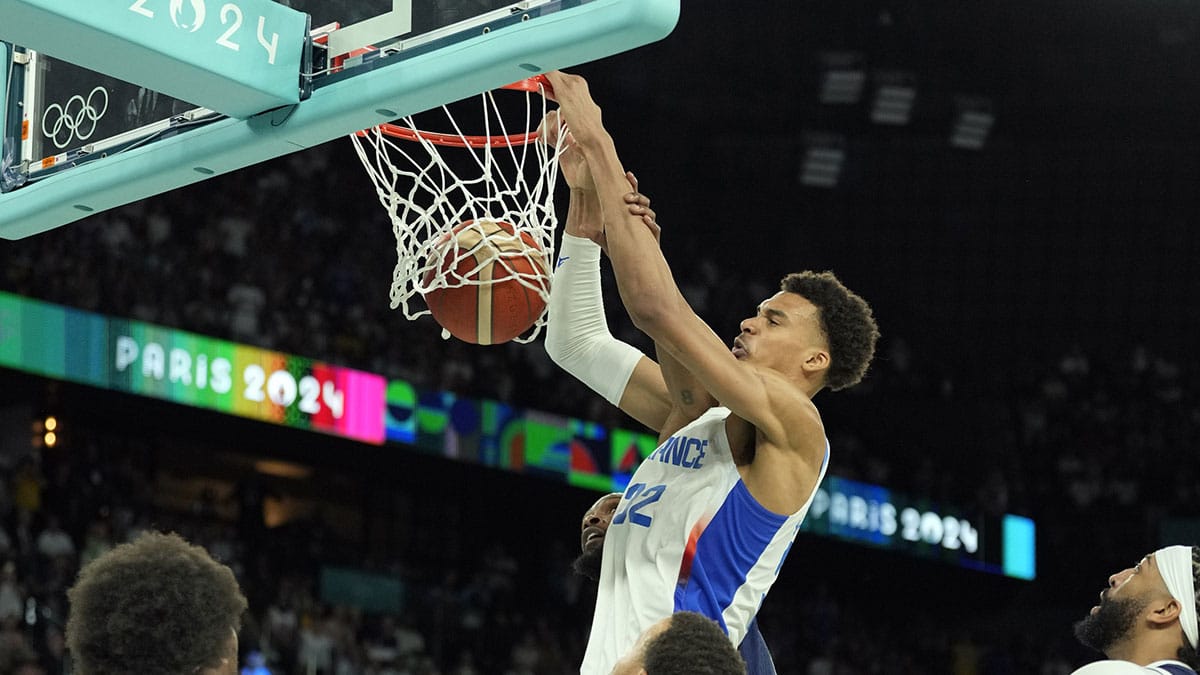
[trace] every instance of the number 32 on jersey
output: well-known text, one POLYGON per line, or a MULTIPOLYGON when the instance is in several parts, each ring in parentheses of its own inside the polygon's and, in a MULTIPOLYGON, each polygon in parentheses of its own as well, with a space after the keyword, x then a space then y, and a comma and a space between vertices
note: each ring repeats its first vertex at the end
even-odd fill
POLYGON ((627 521, 634 525, 649 527, 652 521, 652 516, 642 513, 643 509, 656 502, 661 498, 667 486, 663 484, 648 486, 644 483, 637 483, 629 486, 624 495, 625 506, 619 509, 612 521, 612 525, 621 525, 627 521))

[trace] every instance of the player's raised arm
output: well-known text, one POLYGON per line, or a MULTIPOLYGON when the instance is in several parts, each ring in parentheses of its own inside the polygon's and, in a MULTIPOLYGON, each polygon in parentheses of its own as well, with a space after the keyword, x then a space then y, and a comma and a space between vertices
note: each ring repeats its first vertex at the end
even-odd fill
MULTIPOLYGON (((551 295, 546 348, 554 361, 628 414, 659 433, 660 441, 697 417, 714 404, 714 399, 669 352, 656 346, 657 364, 611 336, 605 323, 599 273, 599 253, 604 241, 602 215, 594 184, 584 159, 568 135, 564 140, 559 162, 565 179, 571 190, 562 247, 551 295), (630 362, 635 364, 631 373, 627 373, 630 362)), ((639 216, 653 234, 659 230, 648 198, 640 194, 636 177, 627 172, 626 177, 634 192, 625 198, 630 213, 639 216)), ((561 129, 557 111, 552 111, 541 126, 544 142, 556 143, 561 129)))
MULTIPOLYGON (((669 396, 671 408, 664 425, 658 430, 660 443, 718 403, 697 378, 685 368, 669 350, 656 343, 656 356, 669 396)), ((626 195, 625 200, 631 213, 654 225, 652 232, 659 232, 655 212, 650 208, 649 200, 638 192, 638 185, 635 178, 631 175, 630 180, 635 192, 626 195)))
MULTIPOLYGON (((693 375, 666 349, 656 343, 656 359, 669 396, 670 410, 663 425, 658 428, 660 443, 717 404, 715 399, 693 375)), ((630 214, 641 217, 659 241, 661 231, 656 219, 656 214, 650 206, 650 199, 639 192, 639 186, 636 177, 631 173, 626 175, 634 191, 624 197, 630 214)))
MULTIPOLYGON (((587 160, 604 214, 605 237, 623 302, 635 324, 678 360, 716 399, 753 425, 772 442, 787 448, 824 449, 824 439, 818 416, 809 399, 793 387, 782 387, 779 374, 753 364, 742 363, 686 303, 656 242, 637 217, 626 209, 624 199, 629 190, 612 138, 602 125, 600 108, 591 100, 586 83, 579 77, 555 72, 546 74, 553 84, 555 97, 578 146, 587 160)), ((813 376, 813 393, 820 388, 820 375, 829 366, 829 351, 814 347, 791 356, 813 376)), ((796 313, 809 308, 791 307, 777 310, 796 313)), ((811 460, 820 461, 813 451, 811 460)))
MULTIPOLYGON (((657 431, 665 425, 670 408, 670 401, 663 376, 657 364, 632 346, 613 337, 606 323, 600 280, 599 262, 603 237, 601 211, 595 188, 583 157, 567 138, 560 156, 560 166, 571 191, 567 217, 551 289, 545 348, 553 361, 597 393, 646 426, 657 431)), ((559 125, 556 113, 552 112, 542 124, 542 132, 547 143, 556 143, 559 125)))

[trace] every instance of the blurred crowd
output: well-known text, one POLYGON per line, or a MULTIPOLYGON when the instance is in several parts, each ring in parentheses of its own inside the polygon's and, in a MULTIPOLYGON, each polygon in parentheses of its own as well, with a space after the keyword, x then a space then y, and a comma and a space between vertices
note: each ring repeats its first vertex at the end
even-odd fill
MULTIPOLYGON (((62 672, 65 594, 80 566, 144 528, 175 529, 235 569, 252 602, 242 642, 246 658, 278 675, 523 674, 569 673, 579 661, 590 615, 589 585, 571 574, 565 552, 551 564, 494 547, 462 556, 449 567, 423 567, 406 560, 376 561, 374 570, 405 581, 404 611, 376 615, 322 600, 317 579, 324 564, 361 564, 360 551, 317 522, 264 530, 260 513, 226 516, 210 508, 168 506, 159 493, 152 450, 131 432, 130 437, 82 436, 71 453, 12 454, 0 468, 0 674, 51 675, 62 672)), ((309 153, 120 208, 26 240, 6 243, 0 289, 117 317, 125 317, 323 360, 439 388, 630 428, 635 424, 554 368, 538 344, 478 347, 443 338, 430 317, 411 323, 387 306, 395 254, 390 227, 366 186, 346 185, 336 201, 329 196, 330 153, 309 153)), ((1050 580, 1067 578, 1048 561, 1076 559, 1084 549, 1104 559, 1155 547, 1162 519, 1194 517, 1200 483, 1192 453, 1200 429, 1199 364, 1156 353, 1152 343, 1100 350, 1061 345, 1055 357, 1025 359, 973 372, 952 372, 886 329, 877 364, 861 388, 821 397, 834 455, 832 473, 986 514, 1021 513, 1037 519, 1043 575, 1050 580)), ((761 624, 783 673, 1066 674, 1081 656, 1054 639, 1013 632, 979 636, 935 620, 888 622, 842 587, 788 588, 785 574, 782 588, 766 603, 761 624)), ((677 269, 684 294, 719 333, 733 333, 744 314, 771 291, 769 280, 750 282, 708 260, 677 269)), ((616 335, 648 351, 649 346, 622 315, 609 287, 610 322, 616 335)))
POLYGON ((420 566, 404 559, 377 564, 372 573, 404 582, 404 608, 389 613, 371 613, 322 598, 321 571, 327 565, 363 567, 367 557, 361 544, 348 540, 321 519, 302 519, 268 530, 263 527, 261 499, 243 499, 245 486, 219 497, 205 490, 181 505, 177 495, 164 495, 153 444, 139 438, 117 438, 78 432, 70 452, 46 451, 0 471, 0 674, 55 675, 64 672, 64 629, 68 608, 65 594, 81 566, 145 529, 176 531, 233 569, 252 605, 241 630, 242 659, 249 673, 348 675, 568 672, 581 646, 578 628, 579 606, 580 593, 565 562, 557 568, 557 578, 546 582, 560 599, 555 608, 543 608, 542 595, 518 587, 518 561, 500 547, 485 548, 449 567, 420 566), (231 516, 223 501, 237 501, 231 516), (574 582, 572 593, 560 592, 574 582))
MULTIPOLYGON (((243 485, 200 491, 181 501, 161 464, 173 450, 130 434, 122 436, 76 429, 69 448, 44 449, 0 468, 0 675, 55 675, 65 672, 63 630, 68 610, 65 594, 81 566, 145 529, 177 531, 232 567, 251 603, 240 638, 246 675, 555 675, 576 672, 587 634, 594 591, 590 582, 570 572, 573 518, 566 513, 560 541, 526 550, 501 543, 478 548, 469 543, 488 523, 465 523, 463 528, 441 528, 445 551, 458 551, 447 563, 431 564, 417 551, 384 561, 370 556, 365 545, 318 517, 298 519, 270 529, 263 524, 263 488, 243 485), (360 569, 403 584, 403 605, 393 610, 365 611, 350 600, 331 597, 320 576, 329 565, 360 569)), ((946 622, 937 606, 914 609, 861 601, 852 583, 837 579, 815 584, 785 574, 759 617, 781 674, 886 673, 954 674, 1067 673, 1071 663, 1054 641, 1001 632, 977 634, 946 622)))
MULTIPOLYGON (((441 528, 445 553, 435 565, 418 551, 383 560, 318 516, 266 528, 262 508, 269 491, 255 481, 195 492, 182 501, 162 464, 176 449, 130 430, 127 434, 76 429, 69 446, 5 456, 0 464, 0 674, 53 675, 63 672, 66 594, 80 566, 146 528, 177 531, 234 569, 251 602, 241 639, 246 672, 285 675, 543 675, 573 672, 581 657, 593 600, 591 584, 570 572, 572 510, 586 505, 566 504, 560 541, 526 550, 518 543, 477 546, 471 541, 488 522, 441 528), (322 569, 332 565, 366 570, 403 583, 403 605, 395 611, 366 611, 326 595, 320 581, 322 569)), ((1025 456, 1044 454, 1047 477, 1023 482, 1035 501, 1040 481, 1059 497, 1035 512, 1042 534, 1039 555, 1043 591, 1054 584, 1056 560, 1078 559, 1079 550, 1124 552, 1152 539, 1151 525, 1160 513, 1188 515, 1196 484, 1151 469, 1152 462, 1115 454, 1116 438, 1147 437, 1145 457, 1179 457, 1164 445, 1187 426, 1177 415, 1166 364, 1149 367, 1154 383, 1141 397, 1118 396, 1099 382, 1082 354, 1074 351, 1045 371, 1012 405, 1021 422, 1013 452, 1025 456), (1112 451, 1112 463, 1095 472, 1085 453, 1105 458, 1112 451), (1147 429, 1130 419, 1131 407, 1157 423, 1147 429), (1144 489, 1152 480, 1169 489, 1144 489)), ((1006 629, 985 621, 949 621, 954 612, 933 599, 924 607, 871 599, 872 592, 856 591, 860 571, 827 571, 827 581, 785 572, 759 618, 781 673, 812 675, 887 673, 945 675, 1067 674, 1086 655, 1070 643, 1069 622, 1046 626, 1027 621, 1006 629)), ((1053 611, 1062 598, 1024 594, 1034 611, 1053 611)), ((1007 479, 996 478, 989 499, 1007 503, 1007 479)), ((843 472, 876 471, 873 460, 845 462, 843 472)), ((808 554, 828 557, 811 538, 803 543, 808 554)), ((905 578, 882 582, 919 585, 923 582, 905 578)), ((1090 601, 1090 594, 1068 599, 1079 606, 1090 601)), ((1188 472, 1176 461, 1170 474, 1188 472)), ((1098 589, 1104 579, 1083 580, 1098 589)), ((967 605, 981 597, 966 591, 967 605)), ((1086 606, 1066 607, 1081 616, 1086 606)))

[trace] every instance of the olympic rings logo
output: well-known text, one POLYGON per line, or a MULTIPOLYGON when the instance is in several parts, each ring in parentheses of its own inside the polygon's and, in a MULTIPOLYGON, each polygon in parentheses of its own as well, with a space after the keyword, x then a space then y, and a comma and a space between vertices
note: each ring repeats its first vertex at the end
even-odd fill
POLYGON ((86 140, 94 134, 99 121, 106 113, 109 102, 109 94, 103 86, 96 86, 85 99, 82 95, 74 95, 63 105, 55 103, 45 109, 42 119, 42 133, 60 149, 64 149, 75 139, 86 140), (97 97, 103 98, 97 109, 97 97), (52 114, 56 116, 50 125, 52 114), (65 138, 59 139, 65 132, 65 138))

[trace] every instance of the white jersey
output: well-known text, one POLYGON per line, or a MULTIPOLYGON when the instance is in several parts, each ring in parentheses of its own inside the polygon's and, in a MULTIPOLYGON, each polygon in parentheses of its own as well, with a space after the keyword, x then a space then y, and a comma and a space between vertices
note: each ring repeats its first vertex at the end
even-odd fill
POLYGON ((1075 671, 1072 675, 1196 675, 1195 671, 1182 662, 1171 660, 1157 661, 1143 667, 1127 661, 1106 660, 1089 664, 1075 671))
MULTIPOLYGON (((724 424, 731 410, 716 406, 666 440, 639 465, 620 501, 605 537, 598 594, 591 632, 581 671, 582 675, 608 675, 618 659, 626 654, 646 628, 676 611, 694 610, 722 624, 734 645, 740 644, 766 593, 773 584, 815 494, 815 488, 798 511, 790 515, 773 514, 755 501, 742 481, 732 455, 724 424)), ((829 455, 828 442, 817 483, 824 477, 829 455)))

